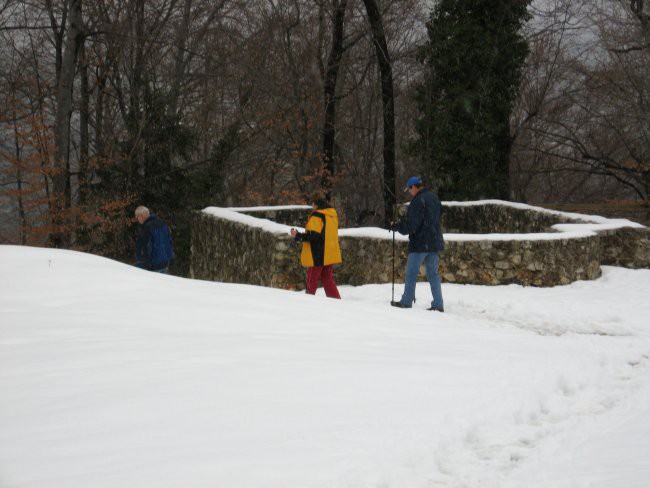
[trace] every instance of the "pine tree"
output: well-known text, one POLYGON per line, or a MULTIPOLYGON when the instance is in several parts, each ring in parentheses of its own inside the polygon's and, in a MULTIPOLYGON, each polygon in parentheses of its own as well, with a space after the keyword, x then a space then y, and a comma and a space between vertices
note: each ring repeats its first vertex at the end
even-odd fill
POLYGON ((413 151, 422 158, 425 176, 436 185, 442 197, 446 199, 509 198, 509 157, 511 145, 509 118, 520 82, 522 69, 528 52, 528 44, 521 34, 522 25, 529 17, 527 7, 531 0, 441 0, 435 6, 427 23, 428 43, 421 49, 420 58, 425 67, 425 76, 415 95, 421 114, 416 124, 417 139, 412 146, 413 151))

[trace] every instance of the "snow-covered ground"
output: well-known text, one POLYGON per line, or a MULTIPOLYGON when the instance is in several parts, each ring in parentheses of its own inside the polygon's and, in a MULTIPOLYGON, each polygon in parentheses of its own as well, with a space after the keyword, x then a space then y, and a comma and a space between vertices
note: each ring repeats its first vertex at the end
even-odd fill
POLYGON ((418 284, 416 308, 409 310, 390 308, 391 285, 341 287, 342 301, 267 288, 196 281, 151 273, 98 257, 66 251, 0 245, 0 488, 216 488, 425 488, 648 488, 650 479, 650 271, 604 267, 602 279, 553 288, 494 287, 443 285, 446 314, 427 312, 429 286, 418 284))

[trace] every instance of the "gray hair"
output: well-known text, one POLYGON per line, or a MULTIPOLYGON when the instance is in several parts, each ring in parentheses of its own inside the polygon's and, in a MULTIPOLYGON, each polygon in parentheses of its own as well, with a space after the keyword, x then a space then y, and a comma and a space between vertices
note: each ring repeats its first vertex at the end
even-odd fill
POLYGON ((149 216, 150 212, 148 208, 144 206, 140 206, 136 208, 135 212, 135 216, 149 216))

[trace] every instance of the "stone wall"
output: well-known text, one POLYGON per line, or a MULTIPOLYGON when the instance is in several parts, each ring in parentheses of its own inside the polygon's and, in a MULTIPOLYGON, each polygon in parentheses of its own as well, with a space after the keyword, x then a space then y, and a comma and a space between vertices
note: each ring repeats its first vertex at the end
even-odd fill
POLYGON ((488 203, 478 205, 456 204, 450 202, 443 205, 442 220, 442 225, 445 233, 472 234, 505 233, 503 234, 553 232, 552 226, 559 223, 567 223, 573 221, 567 217, 557 214, 541 212, 529 209, 506 206, 502 204, 488 203))
MULTIPOLYGON (((388 283, 392 281, 393 273, 393 256, 394 254, 394 270, 396 282, 403 282, 408 248, 408 242, 396 239, 394 252, 391 238, 385 239, 341 236, 340 243, 344 263, 335 267, 335 277, 338 283, 356 285, 375 283, 388 283)), ((387 235, 391 233, 386 231, 387 235)))
POLYGON ((622 228, 611 230, 604 230, 599 233, 601 248, 601 264, 608 265, 625 267, 634 269, 643 268, 650 268, 650 228, 622 228))
MULTIPOLYGON (((598 236, 571 239, 492 241, 487 240, 471 241, 447 241, 445 250, 440 255, 440 275, 444 282, 466 284, 501 285, 514 283, 523 285, 546 286, 564 285, 577 280, 595 279, 600 276, 600 250, 598 236)), ((356 237, 341 237, 340 241, 344 262, 336 268, 336 281, 342 284, 359 285, 371 283, 390 283, 393 275, 393 264, 392 241, 388 240, 356 237)), ((404 241, 395 241, 395 282, 403 283, 409 244, 404 241)))
MULTIPOLYGON (((574 214, 562 214, 500 204, 473 205, 445 203, 443 212, 446 249, 440 256, 440 272, 444 282, 497 285, 514 283, 538 286, 551 286, 600 277, 600 263, 636 268, 650 266, 650 234, 648 228, 612 227, 594 232, 564 234, 551 227, 559 223, 580 227, 584 224, 603 225, 585 218, 576 219, 574 214), (452 233, 461 230, 474 233, 482 232, 505 234, 497 237, 466 236, 452 233), (517 233, 546 232, 543 236, 522 236, 517 233)), ((279 209, 236 209, 241 213, 280 222, 286 225, 268 229, 200 212, 195 213, 192 224, 191 277, 219 281, 245 283, 291 289, 304 289, 304 270, 299 263, 300 248, 288 234, 290 226, 303 226, 310 207, 283 207, 279 209)), ((348 235, 342 230, 340 240, 344 262, 334 270, 337 283, 354 285, 391 282, 394 273, 396 282, 403 282, 408 242, 398 235, 394 245, 389 231, 378 232, 382 237, 348 235)), ((255 222, 269 222, 258 218, 255 222)))
POLYGON ((551 286, 567 284, 577 280, 594 279, 600 276, 600 249, 598 236, 547 240, 511 240, 449 241, 441 261, 440 270, 443 281, 467 284, 479 283, 492 285, 511 284, 542 286, 551 286))
POLYGON ((283 236, 237 222, 215 217, 201 212, 194 212, 192 218, 192 233, 190 271, 190 277, 215 281, 252 284, 280 288, 303 288, 303 273, 296 260, 299 252, 297 245, 289 235, 283 236))
MULTIPOLYGON (((445 250, 440 255, 440 274, 444 282, 467 284, 483 284, 494 285, 515 283, 524 285, 551 286, 570 283, 577 280, 594 279, 601 275, 599 237, 592 237, 545 240, 487 240, 463 241, 447 240, 445 250)), ((341 244, 344 263, 336 268, 337 282, 354 285, 392 282, 392 241, 380 239, 341 237, 341 244)), ((397 282, 403 282, 409 243, 402 241, 395 241, 395 274, 397 282)))

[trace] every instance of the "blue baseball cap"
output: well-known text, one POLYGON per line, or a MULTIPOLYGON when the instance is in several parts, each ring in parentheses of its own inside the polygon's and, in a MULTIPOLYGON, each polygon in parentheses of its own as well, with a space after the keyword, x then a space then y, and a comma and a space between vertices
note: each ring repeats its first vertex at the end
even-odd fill
POLYGON ((411 176, 407 181, 404 191, 408 191, 412 186, 417 185, 422 185, 422 179, 418 176, 411 176))

